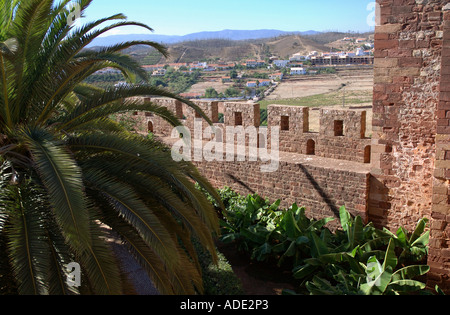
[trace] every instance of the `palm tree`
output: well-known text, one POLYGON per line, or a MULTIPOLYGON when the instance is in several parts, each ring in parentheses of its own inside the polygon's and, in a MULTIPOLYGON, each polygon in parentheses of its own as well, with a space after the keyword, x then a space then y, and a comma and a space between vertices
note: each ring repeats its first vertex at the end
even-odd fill
MULTIPOLYGON (((134 24, 151 30, 147 25, 127 21, 121 13, 75 28, 68 21, 72 14, 69 0, 0 0, 0 250, 0 271, 8 272, 9 285, 20 294, 123 294, 120 264, 111 249, 109 238, 114 237, 123 242, 148 274, 159 291, 165 294, 190 294, 202 291, 201 271, 192 241, 200 242, 215 258, 214 235, 218 230, 218 219, 210 203, 194 184, 198 184, 219 199, 211 186, 191 164, 173 162, 169 150, 163 150, 157 142, 129 132, 111 119, 112 115, 134 111, 151 112, 164 118, 175 126, 181 122, 167 109, 148 102, 140 104, 131 97, 146 95, 171 97, 187 104, 207 118, 196 105, 164 90, 146 85, 146 72, 130 57, 120 53, 123 49, 136 45, 148 45, 167 55, 166 49, 154 42, 132 41, 96 50, 85 49, 96 38, 110 29, 134 24), (84 80, 97 71, 109 67, 119 69, 130 83, 119 87, 100 89, 84 84, 84 80), (81 266, 82 287, 68 286, 66 266, 74 261, 81 266)), ((76 0, 81 15, 93 0, 76 0)))

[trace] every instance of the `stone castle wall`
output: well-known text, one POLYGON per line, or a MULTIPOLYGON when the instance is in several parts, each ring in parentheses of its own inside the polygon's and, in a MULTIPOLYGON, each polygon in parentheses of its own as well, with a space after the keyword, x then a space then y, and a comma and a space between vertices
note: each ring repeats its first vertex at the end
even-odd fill
POLYGON ((450 289, 449 277, 450 273, 450 252, 448 248, 450 237, 448 225, 450 216, 449 179, 449 165, 445 150, 449 148, 449 93, 450 87, 448 79, 450 63, 448 58, 450 38, 450 19, 448 1, 423 0, 419 1, 399 0, 379 0, 380 10, 380 25, 375 28, 375 41, 372 164, 369 200, 369 218, 379 225, 394 229, 401 225, 412 228, 421 217, 431 218, 430 226, 431 232, 429 263, 432 269, 429 275, 430 285, 437 284, 446 290, 450 289))
MULTIPOLYGON (((360 215, 367 223, 368 219, 368 201, 370 164, 367 160, 367 147, 370 153, 370 139, 364 138, 366 113, 361 111, 322 109, 320 119, 322 125, 318 133, 309 133, 309 112, 307 107, 282 106, 272 105, 268 106, 268 127, 260 127, 260 104, 241 102, 227 102, 223 103, 197 100, 192 101, 201 108, 217 129, 217 133, 210 136, 204 133, 208 125, 193 109, 178 101, 161 98, 146 98, 142 100, 166 107, 179 117, 191 133, 192 140, 201 138, 203 145, 212 141, 223 150, 223 162, 216 158, 212 161, 201 160, 193 162, 205 177, 217 188, 228 186, 243 194, 257 193, 272 200, 281 199, 283 206, 287 207, 295 203, 306 207, 309 215, 316 218, 328 216, 337 218, 339 208, 344 205, 353 215, 360 215), (271 155, 276 151, 279 162, 275 171, 266 172, 260 167, 272 163, 257 158, 261 149, 271 155), (226 151, 229 142, 234 146, 233 160, 227 161, 226 151), (272 127, 276 127, 279 138, 276 150, 272 139, 272 127), (219 107, 223 110, 224 123, 217 123, 219 107), (226 134, 228 127, 237 132, 230 141, 226 134), (255 159, 250 158, 250 148, 253 144, 257 151, 255 159), (249 132, 253 130, 259 135, 251 142, 249 132), (340 128, 336 134, 335 121, 340 122, 340 128), (240 156, 239 149, 245 146, 244 156, 240 156), (246 137, 239 138, 239 126, 246 137), (200 130, 200 136, 194 125, 200 130)), ((143 133, 152 132, 160 137, 168 144, 172 144, 179 140, 176 134, 172 134, 173 127, 160 117, 141 112, 133 114, 140 123, 136 128, 143 133)))

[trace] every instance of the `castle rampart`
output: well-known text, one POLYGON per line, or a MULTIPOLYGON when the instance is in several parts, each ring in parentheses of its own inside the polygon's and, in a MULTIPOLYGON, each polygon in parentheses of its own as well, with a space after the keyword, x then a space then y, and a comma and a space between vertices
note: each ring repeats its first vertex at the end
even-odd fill
MULTIPOLYGON (((257 193, 270 199, 281 199, 284 206, 290 206, 293 202, 306 207, 311 217, 337 216, 339 207, 345 205, 350 212, 367 220, 370 165, 365 148, 370 147, 370 139, 365 138, 365 111, 322 109, 320 117, 321 127, 319 132, 309 132, 309 108, 305 107, 268 105, 268 123, 266 127, 260 126, 260 104, 241 102, 228 102, 192 101, 203 110, 216 128, 215 138, 205 134, 205 129, 210 126, 189 107, 177 101, 163 98, 145 98, 144 101, 150 101, 155 104, 165 106, 178 115, 190 132, 192 139, 199 139, 198 127, 200 126, 201 140, 205 143, 214 139, 223 150, 224 157, 221 161, 192 160, 199 169, 217 188, 229 186, 244 194, 257 193), (262 149, 270 154, 275 152, 274 143, 277 139, 277 166, 274 172, 263 172, 261 165, 271 163, 253 159, 248 155, 250 146, 254 145, 260 153, 262 149), (232 143, 236 149, 233 153, 235 158, 227 161, 226 154, 227 144, 231 143, 225 134, 229 127, 234 133, 232 143), (224 123, 218 123, 218 107, 223 109, 224 123), (239 146, 246 146, 246 157, 238 156, 239 146), (252 129, 257 135, 257 141, 251 143, 250 136, 252 129), (278 138, 272 138, 273 127, 277 128, 278 138), (335 121, 341 122, 340 129, 336 134, 335 121), (239 129, 246 134, 242 139, 237 131, 239 129)), ((150 131, 159 136, 167 143, 172 145, 180 139, 171 137, 173 128, 159 117, 146 115, 146 113, 134 113, 140 124, 139 130, 144 133, 150 131), (152 129, 145 130, 150 121, 152 129)))

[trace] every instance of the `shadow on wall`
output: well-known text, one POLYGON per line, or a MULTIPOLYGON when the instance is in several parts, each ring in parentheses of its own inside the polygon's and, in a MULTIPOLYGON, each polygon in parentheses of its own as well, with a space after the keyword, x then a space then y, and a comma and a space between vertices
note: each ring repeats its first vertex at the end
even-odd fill
POLYGON ((333 202, 329 195, 323 190, 319 184, 314 178, 302 164, 298 164, 299 169, 304 173, 306 177, 314 188, 319 194, 324 202, 328 205, 330 209, 337 218, 339 218, 339 207, 336 206, 333 202))
POLYGON ((254 194, 257 193, 246 184, 242 181, 237 178, 233 175, 229 173, 227 173, 226 176, 230 178, 233 182, 237 184, 243 188, 251 194, 254 194))
POLYGON ((388 221, 387 214, 391 207, 389 199, 389 189, 386 184, 379 179, 373 176, 370 176, 370 183, 369 185, 370 189, 368 207, 368 218, 369 222, 373 222, 376 227, 380 228, 388 225, 388 221))

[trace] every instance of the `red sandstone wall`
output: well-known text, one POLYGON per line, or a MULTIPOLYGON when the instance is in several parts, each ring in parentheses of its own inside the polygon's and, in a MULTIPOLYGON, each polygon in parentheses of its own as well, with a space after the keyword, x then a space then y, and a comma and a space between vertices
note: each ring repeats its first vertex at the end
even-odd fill
MULTIPOLYGON (((274 126, 280 129, 280 147, 278 168, 273 172, 262 172, 261 165, 271 162, 262 162, 259 155, 257 162, 251 161, 248 146, 242 161, 238 159, 237 146, 232 161, 217 161, 207 162, 204 158, 201 162, 193 161, 199 170, 218 188, 229 186, 244 194, 257 193, 272 200, 281 199, 283 206, 288 207, 295 202, 301 206, 305 206, 309 215, 317 218, 338 216, 338 209, 344 205, 353 215, 360 215, 366 223, 368 218, 367 212, 370 164, 364 162, 364 148, 370 144, 370 139, 364 139, 365 127, 365 112, 326 110, 322 110, 321 121, 324 125, 319 133, 309 133, 308 116, 308 109, 301 107, 286 107, 274 105, 268 108, 268 129, 274 126), (334 120, 343 120, 343 136, 335 136, 333 128, 334 120), (313 155, 305 155, 307 142, 311 139, 315 139, 316 147, 313 155), (288 117, 288 128, 282 126, 283 117, 288 117)), ((225 132, 227 127, 239 125, 243 128, 253 128, 261 133, 264 127, 259 127, 260 114, 259 105, 242 102, 223 103, 224 124, 213 124, 225 132)), ((150 99, 153 103, 165 106, 175 113, 190 130, 194 138, 194 122, 202 121, 194 111, 181 103, 167 99, 150 99)), ((160 118, 137 112, 134 117, 140 126, 139 130, 144 130, 150 120, 154 133, 164 138, 167 143, 174 143, 179 139, 169 139, 173 128, 160 118)), ((215 102, 194 101, 213 122, 217 121, 219 103, 215 102)), ((267 140, 259 143, 259 148, 266 150, 272 146, 270 131, 267 140)), ((218 146, 226 149, 226 137, 225 133, 219 139, 218 146)), ((209 126, 203 121, 201 131, 209 126)), ((234 145, 239 144, 237 135, 234 140, 234 145)), ((245 145, 249 145, 249 138, 247 134, 245 145)), ((212 139, 203 137, 205 143, 212 139)))
POLYGON ((428 263, 432 269, 428 278, 430 286, 437 284, 443 289, 450 292, 450 251, 449 247, 450 243, 450 176, 450 5, 448 5, 446 10, 444 10, 443 41, 439 101, 437 109, 436 161, 435 165, 433 195, 431 234, 430 247, 428 263))
MULTIPOLYGON (((355 171, 350 163, 345 163, 339 167, 330 163, 329 159, 323 159, 318 157, 316 161, 307 161, 305 155, 302 160, 294 160, 287 157, 282 157, 278 171, 273 173, 262 173, 260 169, 262 163, 256 162, 221 162, 195 163, 199 169, 211 182, 216 187, 228 186, 243 194, 257 193, 273 201, 281 199, 283 207, 289 207, 295 202, 300 206, 305 206, 307 215, 314 218, 334 217, 339 218, 339 208, 344 205, 354 215, 360 215, 367 223, 367 207, 369 172, 368 166, 355 171)), ((331 226, 338 227, 337 219, 331 226)))
POLYGON ((412 228, 421 217, 430 217, 431 211, 434 165, 436 150, 435 144, 436 128, 436 114, 439 95, 439 86, 442 40, 442 6, 445 1, 423 1, 419 5, 417 1, 399 0, 381 1, 381 24, 375 28, 375 47, 373 121, 372 157, 373 163, 369 209, 370 219, 379 224, 394 229, 401 225, 412 228))
POLYGON ((448 108, 450 85, 450 75, 448 51, 450 41, 449 26, 450 18, 443 6, 449 7, 448 1, 439 1, 379 0, 381 23, 375 30, 375 52, 374 107, 372 151, 373 165, 369 198, 369 218, 379 225, 394 229, 401 225, 412 228, 421 217, 431 218, 430 226, 431 232, 429 264, 432 268, 429 274, 429 285, 439 284, 442 289, 449 291, 450 260, 449 243, 449 201, 448 192, 449 178, 446 154, 450 138, 448 108))

